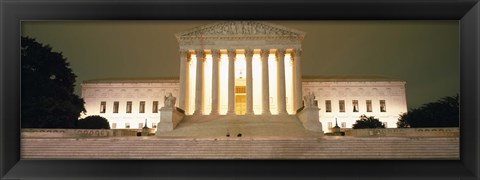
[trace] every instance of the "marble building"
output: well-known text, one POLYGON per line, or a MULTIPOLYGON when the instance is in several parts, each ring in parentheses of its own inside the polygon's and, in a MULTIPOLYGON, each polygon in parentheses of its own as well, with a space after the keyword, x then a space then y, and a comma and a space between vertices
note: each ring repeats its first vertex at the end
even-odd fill
POLYGON ((180 71, 179 78, 127 79, 99 79, 82 82, 82 96, 86 103, 87 115, 99 115, 109 119, 112 128, 142 128, 146 120, 148 127, 155 128, 160 119, 159 108, 163 107, 163 98, 170 93, 177 98, 177 106, 184 111, 186 115, 231 115, 235 116, 254 115, 262 116, 281 115, 295 115, 303 106, 303 95, 314 93, 319 109, 319 120, 323 125, 324 132, 328 132, 328 128, 335 125, 335 119, 342 128, 350 128, 362 114, 378 118, 389 127, 395 127, 399 114, 407 111, 404 81, 374 76, 337 76, 302 77, 301 64, 302 42, 305 36, 304 32, 260 21, 226 21, 198 27, 175 35, 179 44, 179 57, 180 71))

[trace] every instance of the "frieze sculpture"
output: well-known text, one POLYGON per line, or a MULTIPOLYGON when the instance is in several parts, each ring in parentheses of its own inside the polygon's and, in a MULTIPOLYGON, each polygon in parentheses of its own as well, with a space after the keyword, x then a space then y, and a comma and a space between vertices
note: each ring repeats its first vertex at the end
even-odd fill
POLYGON ((306 107, 315 107, 314 100, 315 100, 315 96, 314 96, 313 92, 309 92, 308 94, 304 96, 305 104, 306 107))
POLYGON ((164 107, 169 108, 173 108, 176 102, 176 97, 173 96, 172 93, 169 93, 169 96, 164 96, 164 107))
POLYGON ((225 22, 213 25, 205 26, 201 27, 189 32, 179 35, 182 36, 190 36, 211 35, 278 35, 297 36, 302 34, 294 32, 291 32, 287 30, 273 26, 269 26, 265 24, 257 22, 247 21, 233 21, 229 22, 225 22))

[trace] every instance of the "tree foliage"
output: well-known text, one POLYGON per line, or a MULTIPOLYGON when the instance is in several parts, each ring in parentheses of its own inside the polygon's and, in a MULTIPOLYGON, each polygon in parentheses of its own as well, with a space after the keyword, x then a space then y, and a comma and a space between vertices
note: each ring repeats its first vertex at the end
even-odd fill
POLYGON ((355 129, 376 128, 385 128, 385 125, 377 119, 372 116, 368 117, 365 115, 361 115, 359 120, 357 120, 355 124, 353 124, 352 128, 355 129))
POLYGON ((397 127, 401 128, 410 127, 459 127, 459 95, 444 97, 437 101, 425 104, 419 108, 413 109, 401 115, 400 116, 397 123, 397 127))
POLYGON ((51 47, 43 45, 34 39, 22 36, 21 41, 21 121, 22 128, 73 128, 81 113, 85 111, 83 99, 74 94, 75 80, 76 76, 70 68, 68 63, 61 53, 53 52, 51 47))
POLYGON ((91 115, 93 116, 88 116, 85 118, 84 119, 80 119, 77 123, 77 128, 80 129, 110 129, 110 126, 108 121, 106 118, 96 115, 91 115))

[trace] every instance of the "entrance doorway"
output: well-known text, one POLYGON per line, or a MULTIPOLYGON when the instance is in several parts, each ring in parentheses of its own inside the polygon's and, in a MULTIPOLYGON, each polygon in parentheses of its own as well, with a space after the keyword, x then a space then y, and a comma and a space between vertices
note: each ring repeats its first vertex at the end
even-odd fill
POLYGON ((236 86, 235 91, 235 114, 238 115, 244 115, 246 112, 246 87, 244 86, 236 86))
POLYGON ((246 112, 246 95, 236 95, 235 98, 235 111, 237 115, 244 115, 246 112))

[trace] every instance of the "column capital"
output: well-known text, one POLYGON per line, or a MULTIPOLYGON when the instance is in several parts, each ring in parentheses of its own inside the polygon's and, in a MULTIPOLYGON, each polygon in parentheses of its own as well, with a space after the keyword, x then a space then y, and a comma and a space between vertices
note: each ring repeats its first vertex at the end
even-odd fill
POLYGON ((233 54, 236 53, 236 49, 230 48, 232 49, 227 49, 227 54, 231 55, 233 52, 233 54))
POLYGON ((184 59, 189 56, 187 55, 189 54, 187 49, 180 49, 178 50, 179 56, 182 58, 180 59, 184 59))
POLYGON ((261 49, 261 53, 260 51, 262 57, 268 57, 269 53, 270 53, 270 49, 261 49))
MULTIPOLYGON (((234 49, 227 49, 228 61, 230 62, 234 62, 236 58, 236 50, 234 49)), ((233 65, 235 64, 233 63, 232 63, 233 65)))
POLYGON ((212 56, 215 55, 219 55, 220 53, 220 49, 211 49, 212 56))
POLYGON ((285 55, 286 49, 284 48, 277 48, 277 49, 276 53, 280 55, 285 55))
POLYGON ((253 49, 246 48, 245 50, 244 48, 246 58, 248 58, 252 57, 253 53, 253 49))
POLYGON ((197 61, 199 61, 199 60, 203 62, 205 59, 206 52, 205 54, 204 49, 196 49, 195 52, 197 57, 197 61))
POLYGON ((303 50, 300 48, 296 48, 294 49, 293 49, 295 57, 296 56, 300 56, 301 55, 303 50))
POLYGON ((203 55, 204 53, 205 55, 204 50, 204 49, 195 49, 195 53, 203 55))

